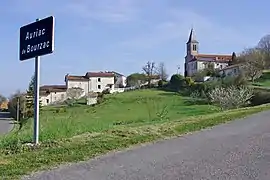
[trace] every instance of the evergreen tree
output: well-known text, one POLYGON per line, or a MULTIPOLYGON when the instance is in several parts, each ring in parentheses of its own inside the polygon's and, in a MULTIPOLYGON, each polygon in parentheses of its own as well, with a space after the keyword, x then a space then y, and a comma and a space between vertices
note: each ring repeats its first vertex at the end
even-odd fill
POLYGON ((230 60, 228 65, 230 66, 236 64, 237 62, 235 61, 237 61, 236 57, 237 59, 236 54, 235 52, 232 53, 232 57, 231 62, 230 60))
MULTIPOLYGON (((27 92, 26 103, 26 117, 28 117, 29 118, 34 116, 34 91, 35 81, 35 77, 34 74, 31 78, 31 80, 30 80, 27 92)), ((41 101, 39 104, 41 110, 41 101)))

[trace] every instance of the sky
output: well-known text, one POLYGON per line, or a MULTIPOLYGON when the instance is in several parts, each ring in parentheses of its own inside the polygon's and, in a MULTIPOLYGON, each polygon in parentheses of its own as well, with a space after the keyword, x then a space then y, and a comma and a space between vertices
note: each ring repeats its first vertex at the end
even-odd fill
POLYGON ((42 19, 51 15, 55 16, 55 50, 53 54, 42 56, 41 61, 40 81, 41 85, 56 84, 64 84, 64 76, 68 73, 74 75, 83 75, 89 71, 99 71, 112 70, 127 75, 136 72, 142 72, 142 67, 149 61, 159 62, 164 62, 168 73, 172 74, 177 72, 177 67, 180 66, 180 71, 183 72, 184 60, 186 52, 186 43, 191 28, 194 28, 199 45, 199 53, 224 54, 230 54, 234 52, 239 52, 245 48, 255 46, 262 37, 270 32, 268 9, 270 1, 262 0, 260 2, 241 0, 234 1, 230 0, 225 1, 207 0, 202 1, 196 0, 78 0, 26 0, 22 1, 16 0, 1 1, 0 14, 1 27, 0 32, 1 36, 0 45, 1 58, 0 73, 1 79, 0 94, 8 96, 17 90, 26 91, 31 77, 34 73, 34 60, 19 61, 19 28, 34 21, 38 18, 42 19))

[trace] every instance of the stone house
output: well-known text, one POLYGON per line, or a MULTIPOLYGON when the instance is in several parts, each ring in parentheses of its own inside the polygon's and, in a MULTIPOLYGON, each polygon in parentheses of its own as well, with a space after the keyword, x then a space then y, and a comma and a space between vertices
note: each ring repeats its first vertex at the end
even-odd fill
POLYGON ((66 85, 45 85, 40 87, 40 97, 41 105, 44 106, 64 101, 66 98, 66 89, 67 91, 66 85))
POLYGON ((115 88, 123 88, 127 86, 126 80, 126 76, 124 76, 124 75, 114 71, 104 71, 108 73, 113 73, 115 77, 115 88))
POLYGON ((79 76, 66 74, 65 79, 67 89, 72 88, 74 87, 83 89, 85 95, 90 92, 101 92, 106 89, 110 89, 113 90, 114 88, 114 75, 113 73, 103 72, 88 72, 83 76, 79 76))
POLYGON ((219 71, 220 75, 225 76, 236 76, 240 75, 243 70, 244 66, 243 64, 236 64, 234 65, 228 66, 224 68, 219 71))

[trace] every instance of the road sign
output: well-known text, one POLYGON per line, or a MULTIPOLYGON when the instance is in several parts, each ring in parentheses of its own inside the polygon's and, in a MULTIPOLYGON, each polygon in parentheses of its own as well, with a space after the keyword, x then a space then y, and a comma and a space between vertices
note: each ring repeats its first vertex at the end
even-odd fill
POLYGON ((35 22, 24 26, 20 28, 20 39, 19 58, 21 61, 40 56, 52 53, 54 49, 54 18, 55 17, 51 16, 44 19, 35 22))
POLYGON ((54 18, 55 17, 51 16, 41 20, 37 19, 36 18, 36 22, 27 25, 20 28, 20 37, 19 58, 21 61, 35 57, 35 75, 34 96, 34 143, 35 145, 39 144, 39 99, 40 69, 40 56, 52 53, 54 49, 54 18))

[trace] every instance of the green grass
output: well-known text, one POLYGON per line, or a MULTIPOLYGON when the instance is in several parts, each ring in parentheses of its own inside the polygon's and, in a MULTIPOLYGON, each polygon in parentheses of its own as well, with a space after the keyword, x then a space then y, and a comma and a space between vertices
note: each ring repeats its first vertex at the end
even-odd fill
POLYGON ((254 83, 252 83, 253 86, 257 86, 263 88, 270 88, 270 71, 264 71, 262 76, 260 78, 256 79, 254 83))
POLYGON ((265 110, 270 109, 269 105, 260 106, 229 111, 221 112, 214 106, 202 104, 198 105, 193 104, 191 99, 182 97, 173 93, 155 90, 142 90, 107 96, 104 103, 95 107, 83 106, 59 109, 51 108, 46 108, 41 114, 41 138, 42 144, 36 148, 30 148, 26 146, 19 146, 15 143, 18 139, 22 142, 32 141, 32 127, 30 122, 17 137, 15 132, 1 139, 0 150, 0 174, 7 179, 15 179, 27 173, 34 171, 48 168, 66 162, 74 162, 88 159, 95 156, 114 150, 122 149, 136 144, 148 142, 194 131, 209 127, 251 114, 265 110))
MULTIPOLYGON (((184 98, 174 93, 155 90, 144 90, 140 91, 129 92, 108 96, 103 104, 93 107, 78 105, 77 107, 56 109, 54 108, 44 108, 44 110, 40 116, 40 140, 43 141, 53 139, 57 139, 70 137, 87 132, 100 132, 111 128, 120 124, 139 125, 142 123, 155 123, 167 121, 174 119, 183 119, 190 116, 206 114, 219 111, 214 106, 206 105, 192 105, 188 98, 184 98)), ((32 138, 32 132, 33 128, 31 123, 29 123, 20 134, 20 139, 23 141, 30 142, 32 138)))

